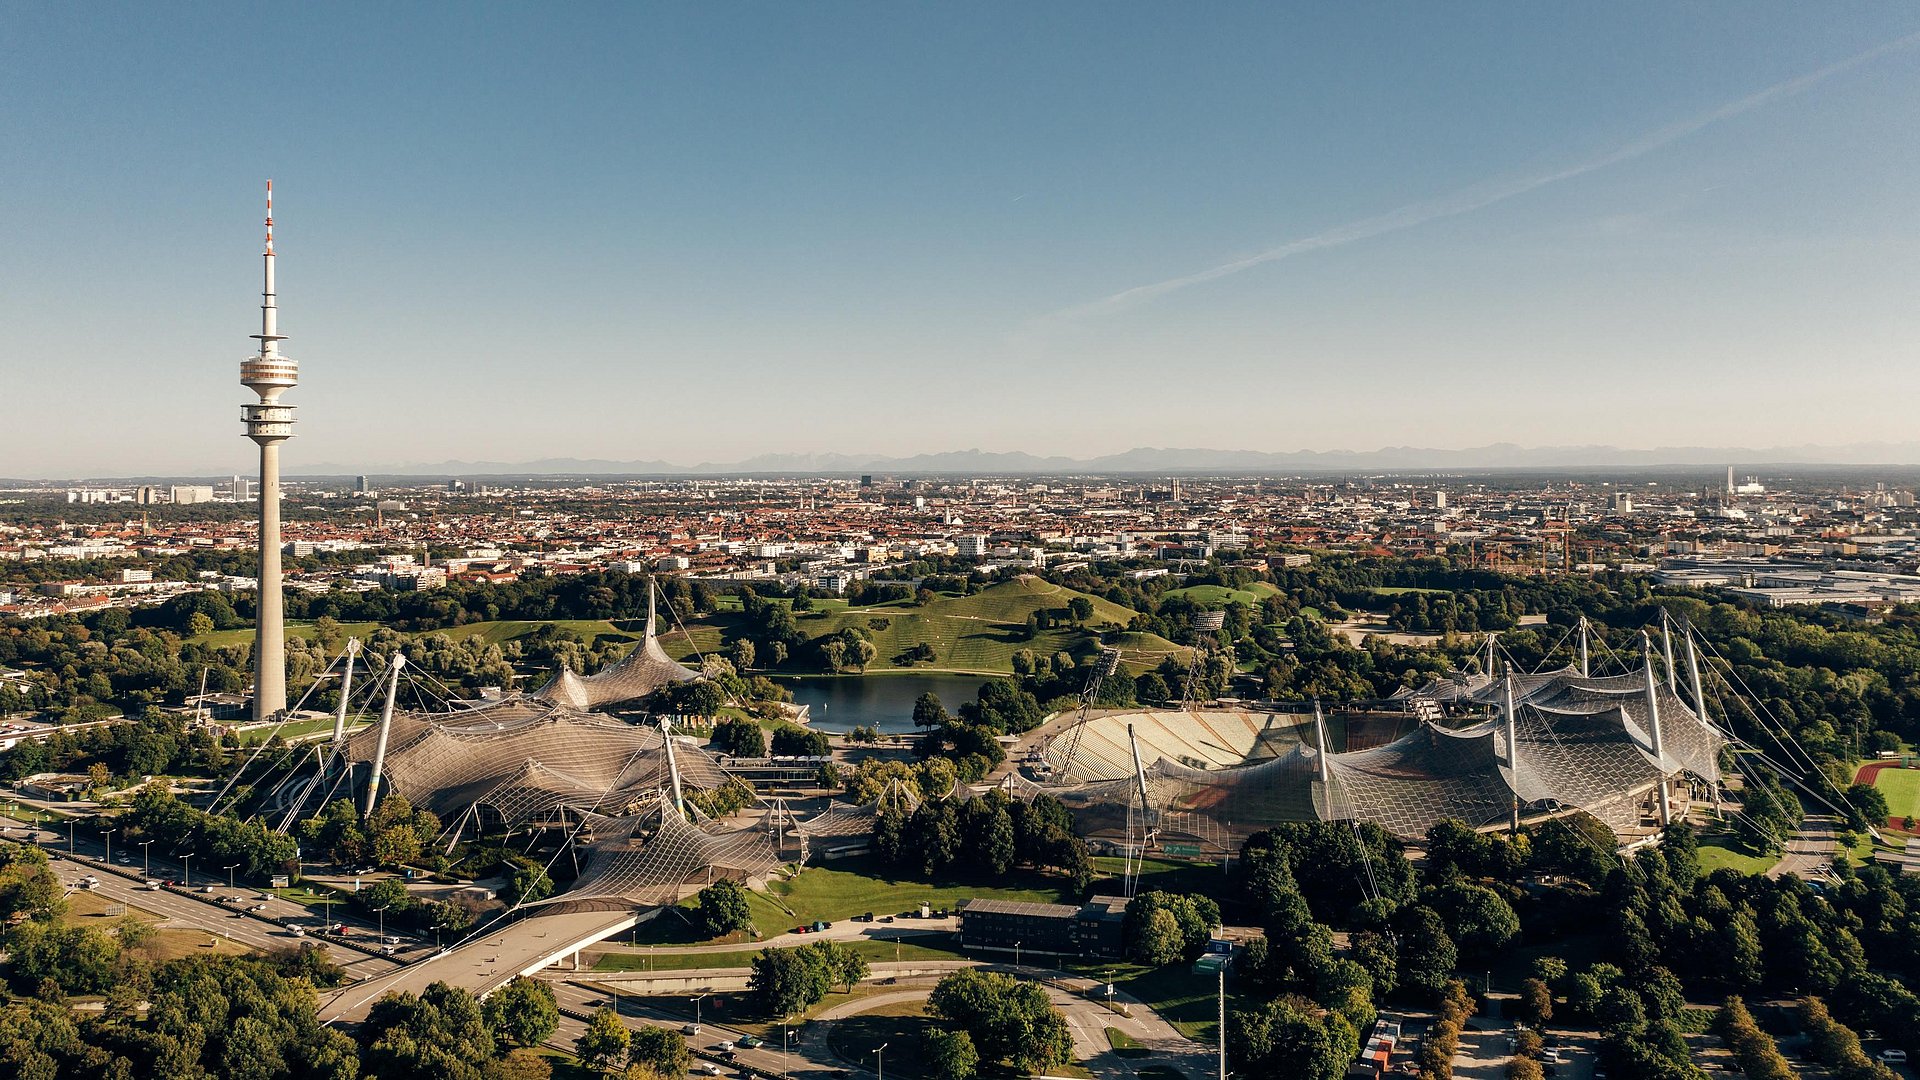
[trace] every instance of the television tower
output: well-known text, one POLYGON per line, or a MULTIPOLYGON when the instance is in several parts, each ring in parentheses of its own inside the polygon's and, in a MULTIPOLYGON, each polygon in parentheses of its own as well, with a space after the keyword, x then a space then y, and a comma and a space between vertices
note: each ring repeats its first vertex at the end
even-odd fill
POLYGON ((260 506, 258 591, 255 645, 255 720, 268 720, 286 711, 287 704, 281 552, 279 446, 293 434, 294 407, 278 403, 281 393, 297 384, 298 362, 279 354, 279 343, 286 338, 277 329, 271 183, 268 179, 261 333, 252 336, 259 342, 258 354, 240 362, 241 383, 260 397, 258 403, 243 406, 246 433, 260 448, 260 506))

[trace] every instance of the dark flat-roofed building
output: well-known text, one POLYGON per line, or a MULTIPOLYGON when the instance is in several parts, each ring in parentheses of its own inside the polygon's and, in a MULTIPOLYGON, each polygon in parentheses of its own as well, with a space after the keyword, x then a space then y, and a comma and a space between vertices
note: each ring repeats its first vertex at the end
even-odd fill
POLYGON ((1096 897, 1085 904, 1073 905, 971 898, 956 905, 961 918, 962 947, 1059 956, 1118 956, 1122 951, 1126 900, 1118 897, 1096 897))

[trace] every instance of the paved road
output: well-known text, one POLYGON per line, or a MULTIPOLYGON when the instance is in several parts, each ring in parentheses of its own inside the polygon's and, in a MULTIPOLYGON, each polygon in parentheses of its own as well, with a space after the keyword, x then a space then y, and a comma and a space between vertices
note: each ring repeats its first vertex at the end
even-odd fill
POLYGON ((1808 878, 1817 869, 1831 861, 1837 846, 1836 835, 1840 825, 1838 818, 1832 815, 1806 815, 1793 836, 1787 842, 1785 855, 1766 873, 1769 878, 1777 878, 1789 873, 1808 878))
POLYGON ((324 1022, 359 1022, 378 997, 391 992, 419 993, 435 981, 444 981, 484 995, 520 974, 533 972, 558 955, 569 953, 630 927, 635 916, 631 910, 578 912, 532 916, 470 937, 460 944, 403 968, 338 990, 322 1002, 319 1014, 324 1022))
MULTIPOLYGON (((0 823, 10 828, 9 837, 18 840, 35 839, 47 848, 57 874, 70 885, 87 875, 99 878, 98 896, 158 914, 170 925, 197 928, 262 953, 296 946, 304 939, 291 935, 279 920, 307 923, 319 922, 303 906, 244 887, 230 889, 222 883, 212 895, 171 888, 154 891, 142 887, 142 867, 105 863, 103 845, 78 839, 70 856, 65 837, 0 817, 0 823), (245 905, 230 905, 219 901, 232 895, 246 898, 245 905), (265 903, 266 909, 257 913, 241 910, 265 903)), ((349 979, 366 978, 398 968, 397 961, 334 943, 323 943, 332 959, 346 968, 349 979)), ((150 867, 155 877, 173 877, 180 872, 172 865, 156 858, 150 867)), ((367 927, 364 932, 370 940, 377 932, 367 927)))
MULTIPOLYGON (((777 1076, 784 1073, 799 1080, 827 1080, 848 1066, 836 1059, 826 1045, 823 1027, 795 1026, 785 1054, 779 1042, 759 1049, 736 1049, 733 1061, 777 1076)), ((555 979, 551 983, 562 1010, 561 1024, 547 1044, 570 1052, 587 1025, 578 1018, 615 1002, 604 992, 573 981, 555 979)), ((640 1006, 635 999, 622 997, 618 1002, 619 1013, 629 1027, 656 1026, 681 1030, 686 1023, 685 1017, 640 1006)), ((688 1037, 688 1044, 697 1051, 713 1054, 721 1041, 737 1042, 745 1033, 711 1024, 703 1024, 700 1034, 688 1037)), ((917 992, 925 996, 930 986, 917 992)))

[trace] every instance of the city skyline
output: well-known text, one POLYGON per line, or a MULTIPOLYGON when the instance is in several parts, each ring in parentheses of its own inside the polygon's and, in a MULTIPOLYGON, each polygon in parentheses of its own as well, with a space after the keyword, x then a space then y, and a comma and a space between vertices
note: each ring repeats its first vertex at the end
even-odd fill
POLYGON ((0 473, 32 477, 248 472, 226 389, 243 340, 261 180, 279 181, 285 324, 303 342, 302 439, 288 472, 478 459, 733 462, 768 454, 909 457, 971 447, 1084 460, 1143 446, 1366 452, 1375 447, 1914 447, 1901 405, 1920 385, 1913 359, 1916 217, 1902 185, 1920 155, 1902 134, 1920 115, 1916 19, 1896 9, 1835 22, 1788 6, 1591 13, 1289 13, 1225 7, 1204 23, 1145 8, 1061 7, 1042 12, 720 13, 675 10, 532 18, 497 8, 451 22, 417 13, 316 18, 15 10, 1 89, 22 106, 0 217, 12 238, 0 353, 30 408, 12 418, 0 473), (264 34, 296 84, 248 95, 249 70, 216 57, 264 34), (72 444, 62 402, 89 411, 89 444, 72 444))

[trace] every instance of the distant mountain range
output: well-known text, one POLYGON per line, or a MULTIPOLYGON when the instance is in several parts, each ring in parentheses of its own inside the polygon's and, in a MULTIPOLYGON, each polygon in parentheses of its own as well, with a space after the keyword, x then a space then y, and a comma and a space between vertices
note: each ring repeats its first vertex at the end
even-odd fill
POLYGON ((326 463, 290 468, 289 475, 314 476, 373 474, 388 476, 695 475, 837 475, 871 473, 1015 475, 1101 474, 1354 472, 1371 471, 1551 469, 1614 467, 1806 465, 1920 465, 1920 442, 1760 447, 1756 448, 1672 447, 1633 449, 1595 445, 1528 448, 1505 442, 1464 449, 1390 447, 1369 451, 1260 451, 1144 447, 1088 458, 971 449, 902 457, 852 454, 766 454, 728 463, 675 464, 667 461, 554 458, 518 462, 458 460, 428 463, 346 465, 326 463))

